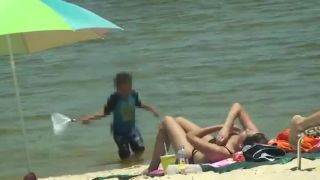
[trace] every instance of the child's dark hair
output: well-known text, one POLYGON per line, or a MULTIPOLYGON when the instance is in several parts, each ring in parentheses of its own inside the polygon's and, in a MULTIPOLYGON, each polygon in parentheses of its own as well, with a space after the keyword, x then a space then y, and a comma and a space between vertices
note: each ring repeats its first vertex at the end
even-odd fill
POLYGON ((267 139, 263 133, 256 133, 250 136, 246 137, 243 143, 244 147, 246 145, 263 144, 267 144, 268 142, 268 140, 267 139))
POLYGON ((125 84, 127 83, 131 84, 132 82, 132 77, 129 73, 125 72, 119 72, 121 73, 117 73, 114 79, 114 83, 115 87, 117 87, 121 84, 125 84))

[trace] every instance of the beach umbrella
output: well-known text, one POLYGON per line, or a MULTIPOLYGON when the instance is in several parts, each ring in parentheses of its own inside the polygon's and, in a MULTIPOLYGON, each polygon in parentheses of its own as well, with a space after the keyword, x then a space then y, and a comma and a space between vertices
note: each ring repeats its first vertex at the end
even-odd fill
POLYGON ((27 162, 28 171, 30 171, 30 159, 28 151, 26 135, 25 125, 20 96, 20 91, 15 68, 14 54, 19 54, 36 52, 51 48, 73 43, 92 39, 103 38, 106 33, 112 30, 121 29, 120 27, 88 10, 71 3, 60 0, 0 0, 0 55, 10 55, 10 61, 17 103, 17 108, 19 113, 21 124, 22 133, 24 137, 24 144, 27 162))

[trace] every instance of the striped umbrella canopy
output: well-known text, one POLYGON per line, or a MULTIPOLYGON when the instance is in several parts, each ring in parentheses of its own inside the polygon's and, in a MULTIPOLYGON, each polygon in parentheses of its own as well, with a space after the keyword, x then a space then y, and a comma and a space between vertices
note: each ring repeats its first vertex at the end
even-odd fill
POLYGON ((8 46, 7 37, 9 36, 12 43, 12 53, 16 54, 38 52, 50 48, 86 40, 102 38, 105 33, 111 30, 120 29, 120 27, 87 10, 73 4, 58 0, 1 0, 0 3, 0 54, 10 54, 8 46))

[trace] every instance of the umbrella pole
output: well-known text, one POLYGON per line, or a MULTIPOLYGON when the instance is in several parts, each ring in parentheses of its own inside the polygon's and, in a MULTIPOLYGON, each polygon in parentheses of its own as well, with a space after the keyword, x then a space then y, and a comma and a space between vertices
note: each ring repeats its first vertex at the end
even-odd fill
POLYGON ((12 47, 12 43, 11 40, 10 35, 7 35, 6 37, 8 49, 10 56, 10 61, 12 73, 13 80, 15 91, 16 98, 18 111, 19 113, 21 125, 22 133, 24 142, 24 146, 27 163, 27 169, 29 173, 30 171, 30 158, 27 143, 27 138, 25 126, 25 122, 23 113, 22 108, 20 94, 20 90, 16 74, 16 69, 15 64, 12 47))

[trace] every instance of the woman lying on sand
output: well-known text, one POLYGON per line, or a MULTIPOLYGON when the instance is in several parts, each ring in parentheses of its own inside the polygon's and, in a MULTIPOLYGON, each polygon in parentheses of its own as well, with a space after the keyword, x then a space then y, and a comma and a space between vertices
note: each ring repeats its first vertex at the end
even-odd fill
POLYGON ((176 152, 180 146, 183 145, 186 151, 190 163, 197 163, 216 162, 231 157, 233 153, 241 150, 244 145, 251 145, 255 143, 261 143, 265 144, 268 142, 264 134, 260 133, 258 129, 251 119, 250 117, 243 107, 238 103, 234 103, 231 108, 223 125, 212 126, 204 128, 201 128, 183 117, 174 118, 169 116, 166 116, 160 125, 157 136, 153 154, 151 162, 147 170, 150 172, 158 168, 160 161, 160 156, 165 154, 164 144, 165 142, 168 148, 171 144, 176 152), (235 119, 239 119, 242 126, 242 129, 234 125, 235 119), (210 134, 215 132, 218 132, 217 138, 213 138, 210 134))
MULTIPOLYGON (((175 118, 168 116, 164 118, 159 127, 153 154, 152 159, 148 168, 148 173, 158 168, 160 161, 160 156, 165 155, 164 142, 168 148, 171 144, 176 152, 181 145, 183 145, 186 151, 190 163, 199 163, 216 162, 231 157, 236 152, 241 151, 243 146, 248 145, 252 145, 256 143, 263 144, 267 144, 268 141, 264 134, 260 132, 244 108, 240 103, 234 103, 231 108, 223 125, 220 125, 201 128, 188 120, 182 117, 175 118), (239 119, 242 128, 235 126, 234 123, 236 119, 239 119), (211 133, 217 133, 216 139, 211 136, 211 133)), ((291 125, 291 131, 289 140, 292 145, 296 145, 298 134, 308 128, 313 126, 320 125, 320 111, 308 117, 304 117, 297 115, 292 118, 291 125)))

